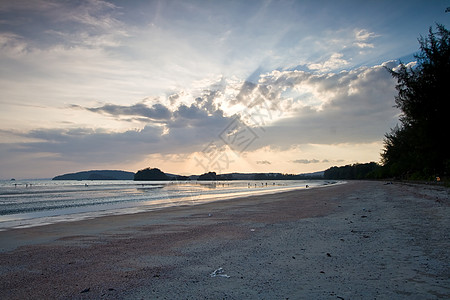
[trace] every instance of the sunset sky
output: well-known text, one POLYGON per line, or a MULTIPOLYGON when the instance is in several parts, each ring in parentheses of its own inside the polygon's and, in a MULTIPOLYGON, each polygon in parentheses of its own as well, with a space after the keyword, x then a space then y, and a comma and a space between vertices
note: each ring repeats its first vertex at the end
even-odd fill
POLYGON ((134 172, 145 167, 157 167, 166 172, 186 175, 215 171, 219 173, 238 172, 267 172, 302 173, 324 170, 332 166, 380 160, 384 134, 397 124, 399 111, 394 108, 395 82, 384 67, 395 68, 400 61, 414 64, 413 54, 419 50, 418 38, 437 22, 450 28, 450 13, 444 13, 450 1, 120 1, 94 1, 0 0, 0 179, 21 178, 49 178, 64 173, 96 169, 120 169, 134 172))

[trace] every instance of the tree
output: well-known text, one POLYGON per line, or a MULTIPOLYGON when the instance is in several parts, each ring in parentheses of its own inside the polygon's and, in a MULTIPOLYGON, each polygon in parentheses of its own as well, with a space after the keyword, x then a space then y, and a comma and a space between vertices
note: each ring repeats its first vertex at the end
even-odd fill
POLYGON ((145 168, 147 169, 139 170, 134 176, 134 180, 137 181, 161 181, 170 180, 170 178, 163 172, 160 169, 156 168, 145 168))
POLYGON ((197 180, 202 181, 212 181, 221 180, 221 179, 220 175, 217 175, 216 172, 207 172, 209 173, 205 173, 199 176, 197 180))
POLYGON ((377 163, 373 162, 365 163, 361 164, 357 163, 352 165, 347 165, 339 167, 334 166, 324 171, 324 178, 327 179, 372 179, 378 177, 376 173, 380 167, 377 163))
POLYGON ((415 57, 417 61, 415 65, 406 66, 402 63, 398 68, 389 70, 393 77, 397 79, 396 87, 398 94, 395 98, 395 106, 401 110, 400 121, 401 125, 395 128, 389 133, 385 135, 384 148, 382 155, 382 162, 392 176, 404 176, 408 177, 414 174, 421 177, 438 176, 445 176, 449 174, 450 160, 450 152, 445 145, 449 127, 447 119, 450 111, 450 100, 448 90, 450 82, 450 33, 443 25, 437 24, 437 32, 433 32, 430 26, 428 37, 419 37, 420 51, 415 57))

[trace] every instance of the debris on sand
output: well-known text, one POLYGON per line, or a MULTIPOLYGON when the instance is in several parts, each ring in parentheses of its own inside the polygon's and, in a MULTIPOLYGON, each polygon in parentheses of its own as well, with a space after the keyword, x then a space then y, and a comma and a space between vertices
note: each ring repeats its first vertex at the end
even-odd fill
POLYGON ((220 277, 229 278, 231 277, 226 274, 224 274, 224 271, 222 267, 221 267, 217 269, 210 274, 210 277, 220 277))

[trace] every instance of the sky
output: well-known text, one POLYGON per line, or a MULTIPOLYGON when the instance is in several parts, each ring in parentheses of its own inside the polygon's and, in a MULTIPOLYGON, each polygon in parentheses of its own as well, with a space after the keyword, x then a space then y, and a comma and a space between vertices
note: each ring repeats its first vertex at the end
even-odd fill
POLYGON ((399 111, 394 107, 395 81, 385 68, 396 68, 400 62, 413 65, 419 47, 418 38, 427 35, 429 28, 438 22, 449 28, 450 13, 445 13, 450 1, 274 1, 112 1, 0 0, 0 179, 21 178, 48 178, 65 173, 96 169, 117 169, 135 172, 146 167, 156 167, 168 173, 183 174, 250 172, 306 173, 324 170, 332 166, 379 161, 385 134, 398 123, 399 111))

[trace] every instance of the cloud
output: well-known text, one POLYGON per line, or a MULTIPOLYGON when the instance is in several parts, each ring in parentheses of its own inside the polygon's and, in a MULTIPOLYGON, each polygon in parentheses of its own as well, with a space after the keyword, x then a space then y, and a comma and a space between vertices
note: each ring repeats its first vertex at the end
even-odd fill
POLYGON ((386 132, 396 124, 398 111, 392 107, 395 93, 395 81, 384 67, 394 67, 396 62, 388 62, 381 65, 370 67, 361 67, 353 70, 336 73, 318 74, 302 71, 274 71, 261 77, 257 86, 252 89, 260 94, 252 97, 264 97, 260 91, 262 86, 270 88, 272 97, 263 98, 268 102, 276 102, 279 108, 283 108, 283 117, 266 123, 257 142, 252 147, 259 147, 265 145, 276 145, 280 147, 288 147, 294 144, 316 143, 321 144, 352 143, 363 143, 381 140, 386 132), (306 98, 302 91, 309 91, 306 98), (286 93, 290 97, 283 97, 286 93))
POLYGON ((139 103, 129 106, 110 104, 106 104, 102 106, 98 107, 84 107, 77 105, 71 105, 71 107, 84 109, 96 113, 102 113, 113 116, 118 117, 126 116, 137 117, 148 119, 147 121, 160 121, 169 120, 172 115, 171 111, 165 106, 159 103, 154 104, 149 106, 144 103, 139 103))
POLYGON ((339 53, 333 53, 328 60, 325 61, 320 63, 315 63, 309 64, 307 65, 310 70, 316 70, 321 72, 325 72, 336 69, 341 68, 344 66, 348 65, 349 63, 347 60, 343 59, 343 54, 339 53))
POLYGON ((324 159, 320 160, 316 159, 296 159, 298 160, 294 160, 290 161, 293 163, 300 164, 310 164, 327 163, 341 163, 345 161, 342 159, 324 159))
POLYGON ((63 2, 39 0, 37 1, 7 1, 8 3, 3 2, 0 6, 0 11, 5 12, 4 19, 5 24, 12 25, 17 32, 23 32, 28 40, 32 42, 34 46, 42 49, 47 48, 49 44, 58 44, 62 42, 68 46, 81 45, 90 47, 105 46, 118 46, 118 38, 127 36, 124 23, 119 20, 120 13, 120 8, 109 2, 98 0, 86 0, 74 2, 63 2))
MULTIPOLYGON (((155 97, 128 105, 123 105, 108 103, 95 106, 70 105, 68 109, 110 116, 120 121, 130 119, 141 122, 143 128, 114 131, 109 129, 69 128, 37 129, 21 133, 10 133, 26 140, 8 144, 8 153, 18 156, 38 156, 40 160, 47 160, 86 165, 103 164, 132 161, 142 161, 150 155, 164 155, 201 153, 207 145, 214 144, 219 148, 225 145, 239 154, 230 141, 239 139, 223 139, 223 133, 246 130, 253 133, 251 142, 245 148, 244 154, 268 147, 274 147, 282 151, 300 145, 315 144, 319 145, 356 144, 372 143, 381 140, 386 132, 397 123, 397 111, 392 108, 396 84, 384 67, 394 67, 395 61, 371 67, 361 67, 353 70, 336 73, 319 74, 305 71, 274 71, 261 75, 256 83, 221 80, 221 84, 214 89, 206 87, 200 94, 186 96, 181 92, 171 93, 167 100, 155 97), (231 114, 224 108, 242 107, 231 114)), ((319 159, 298 159, 294 157, 289 160, 295 164, 313 165, 320 163, 319 159)), ((257 160, 256 164, 262 166, 271 164, 271 160, 257 160)))
POLYGON ((304 159, 300 159, 292 161, 293 163, 304 164, 310 164, 319 163, 320 161, 316 159, 310 159, 312 160, 304 159))
POLYGON ((114 10, 120 9, 119 7, 109 2, 100 0, 86 0, 88 1, 83 1, 78 5, 73 7, 61 6, 61 9, 57 12, 59 12, 58 20, 62 22, 72 21, 78 23, 86 25, 103 30, 109 30, 118 28, 122 24, 114 15, 114 10))
POLYGON ((13 58, 21 55, 29 51, 29 46, 28 44, 23 37, 17 34, 9 32, 1 32, 0 35, 0 48, 2 51, 3 55, 6 55, 13 58))
MULTIPOLYGON (((244 82, 234 97, 226 98, 221 91, 205 89, 200 96, 196 97, 190 103, 181 103, 175 107, 169 107, 160 103, 150 104, 143 102, 127 106, 108 104, 96 107, 83 107, 86 111, 110 115, 116 118, 132 117, 147 125, 142 131, 134 131, 109 134, 119 140, 136 140, 137 145, 153 142, 160 143, 148 153, 173 153, 190 149, 198 151, 211 141, 221 142, 221 134, 236 121, 240 129, 250 128, 253 140, 246 150, 253 151, 266 146, 274 145, 281 148, 288 148, 294 145, 309 144, 369 143, 381 140, 386 132, 397 123, 397 111, 392 107, 395 93, 395 83, 384 66, 395 66, 394 61, 372 67, 363 67, 349 71, 343 71, 338 73, 318 74, 302 71, 275 71, 262 75, 256 84, 244 82), (220 106, 229 100, 237 106, 241 105, 244 109, 228 116, 220 106), (310 95, 306 98, 291 96, 297 94, 302 95, 303 90, 308 90, 310 95), (149 131, 153 131, 153 135, 149 135, 149 131), (289 97, 283 96, 287 93, 289 97)), ((107 133, 83 132, 87 135, 99 135, 102 140, 107 133)), ((64 137, 74 136, 74 132, 65 132, 64 137)), ((307 163, 298 159, 295 163, 307 163)), ((228 90, 225 82, 223 91, 228 90)), ((313 159, 308 163, 316 163, 313 159)))
POLYGON ((373 43, 369 43, 368 41, 373 39, 374 38, 380 36, 376 34, 365 29, 356 29, 355 31, 354 29, 355 38, 355 42, 352 44, 360 48, 374 48, 374 44, 373 43))
POLYGON ((224 111, 220 108, 220 104, 216 103, 217 98, 221 97, 220 91, 206 89, 197 97, 191 97, 191 103, 179 103, 178 106, 173 106, 180 97, 179 94, 171 94, 166 102, 170 103, 171 106, 165 105, 159 102, 152 104, 145 101, 129 105, 106 104, 96 107, 90 107, 72 104, 68 108, 86 110, 94 113, 98 113, 108 115, 118 119, 126 118, 130 118, 144 123, 164 125, 169 129, 181 127, 192 128, 219 128, 223 129, 228 123, 235 119, 235 115, 225 116, 224 111))
POLYGON ((191 105, 181 104, 172 110, 159 103, 154 104, 138 103, 127 106, 123 105, 106 104, 98 107, 84 107, 77 105, 71 105, 69 109, 82 109, 93 113, 109 115, 117 119, 128 118, 136 119, 145 124, 143 128, 116 132, 104 129, 77 128, 61 129, 37 129, 21 133, 4 132, 18 136, 29 141, 10 144, 15 149, 16 153, 38 153, 52 155, 55 160, 89 163, 89 162, 102 163, 126 160, 139 160, 150 154, 179 154, 200 151, 211 141, 220 140, 219 135, 231 122, 240 122, 238 116, 225 116, 222 110, 214 105, 214 99, 219 95, 213 91, 205 91, 203 95, 196 98, 191 105))
POLYGON ((242 103, 247 104, 248 100, 248 99, 252 98, 250 96, 257 87, 258 85, 254 83, 248 81, 244 81, 244 82, 241 87, 238 94, 237 95, 235 100, 236 102, 235 103, 239 102, 242 103))

